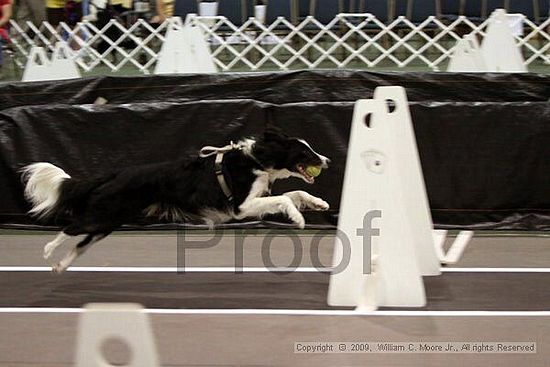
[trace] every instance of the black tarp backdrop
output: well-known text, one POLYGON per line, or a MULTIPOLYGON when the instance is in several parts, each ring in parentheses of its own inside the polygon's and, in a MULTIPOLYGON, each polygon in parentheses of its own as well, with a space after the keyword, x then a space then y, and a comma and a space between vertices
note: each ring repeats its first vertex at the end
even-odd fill
MULTIPOLYGON (((62 167, 73 176, 96 175, 129 165, 164 161, 181 155, 194 154, 204 145, 223 145, 242 136, 261 134, 267 124, 275 124, 292 135, 304 137, 318 150, 333 160, 332 167, 321 175, 313 187, 293 179, 277 183, 273 189, 278 192, 294 189, 304 189, 327 200, 332 205, 329 213, 307 213, 306 220, 314 227, 333 227, 336 223, 354 100, 371 97, 376 86, 397 85, 406 86, 434 222, 440 227, 550 230, 550 76, 532 74, 374 73, 344 70, 340 71, 306 71, 283 73, 259 73, 121 78, 105 77, 46 83, 17 83, 0 85, 0 221, 2 225, 29 228, 36 223, 24 214, 28 208, 22 196, 22 187, 17 170, 23 165, 38 161, 49 161, 62 167), (106 98, 110 104, 99 106, 91 105, 97 97, 106 98)), ((167 228, 157 223, 139 222, 138 226, 167 228)), ((280 225, 276 222, 263 222, 269 226, 280 225)))

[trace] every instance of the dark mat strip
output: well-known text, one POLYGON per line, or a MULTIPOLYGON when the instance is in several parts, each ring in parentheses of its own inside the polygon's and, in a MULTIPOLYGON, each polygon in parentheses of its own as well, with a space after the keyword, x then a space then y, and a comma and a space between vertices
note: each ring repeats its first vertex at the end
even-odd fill
MULTIPOLYGON (((79 307, 88 302, 137 302, 148 308, 248 309, 309 309, 314 310, 333 309, 326 304, 329 275, 320 273, 246 273, 242 274, 224 273, 120 273, 70 272, 60 275, 43 272, 1 272, 0 277, 0 307, 79 307)), ((428 304, 423 310, 528 311, 550 310, 550 273, 445 273, 437 277, 425 277, 428 304)))

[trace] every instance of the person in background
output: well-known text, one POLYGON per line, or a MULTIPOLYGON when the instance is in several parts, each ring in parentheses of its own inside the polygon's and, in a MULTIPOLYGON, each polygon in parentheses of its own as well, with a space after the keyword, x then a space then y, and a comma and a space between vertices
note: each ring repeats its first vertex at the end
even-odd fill
MULTIPOLYGON (((151 19, 150 23, 156 23, 160 24, 164 22, 168 18, 172 17, 174 10, 174 0, 156 0, 156 15, 151 19)), ((196 1, 194 0, 179 0, 182 1, 196 1)))
POLYGON ((44 0, 15 0, 13 6, 14 19, 21 25, 27 21, 31 21, 35 26, 39 27, 42 22, 46 20, 46 11, 45 4, 44 0))
POLYGON ((132 6, 132 1, 130 0, 111 0, 111 4, 116 12, 120 14, 131 10, 132 6))
POLYGON ((60 22, 65 22, 69 25, 73 26, 82 19, 82 7, 81 0, 46 0, 46 9, 47 19, 50 24, 54 27, 58 26, 60 22))
MULTIPOLYGON (((132 2, 128 0, 111 0, 111 1, 102 5, 102 7, 96 7, 97 9, 96 18, 94 22, 96 27, 100 29, 104 28, 112 19, 117 19, 127 27, 131 26, 131 19, 120 16, 129 11, 132 6, 132 2)), ((96 49, 101 55, 111 47, 111 43, 107 40, 113 41, 113 42, 124 36, 123 32, 117 27, 110 26, 112 27, 107 27, 103 35, 109 40, 101 39, 96 45, 96 49)), ((118 46, 128 49, 133 49, 138 46, 132 39, 126 38, 123 41, 119 42, 118 46)))
MULTIPOLYGON (((9 42, 9 38, 7 30, 8 25, 12 15, 12 9, 11 0, 0 0, 0 46, 5 42, 9 42)), ((3 76, 3 72, 2 68, 3 64, 3 53, 0 47, 0 80, 3 76)))

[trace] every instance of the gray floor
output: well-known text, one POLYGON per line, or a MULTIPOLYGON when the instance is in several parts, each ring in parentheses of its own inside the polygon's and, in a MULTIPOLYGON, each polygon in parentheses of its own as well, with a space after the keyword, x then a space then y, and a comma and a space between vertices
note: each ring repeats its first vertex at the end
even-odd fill
MULTIPOLYGON (((178 236, 174 233, 162 234, 135 234, 127 233, 110 236, 96 245, 76 262, 74 266, 139 266, 146 267, 175 266, 216 267, 235 266, 235 250, 242 241, 242 265, 250 267, 265 266, 262 256, 262 246, 265 236, 251 231, 242 236, 238 237, 231 233, 221 236, 217 239, 211 234, 190 234, 178 236), (185 248, 185 264, 182 254, 185 248), (178 258, 178 246, 181 250, 178 258)), ((535 236, 527 237, 512 235, 504 236, 484 236, 474 237, 457 266, 462 267, 550 267, 550 236, 535 236)), ((49 266, 52 261, 45 261, 42 256, 42 249, 46 242, 51 241, 55 236, 55 232, 23 235, 9 234, 0 235, 0 266, 49 266)), ((278 266, 286 266, 292 262, 294 253, 292 241, 288 236, 281 235, 273 238, 269 249, 271 261, 278 266)), ((331 232, 321 237, 318 253, 319 261, 327 266, 331 264, 334 238, 331 232)), ((312 267, 310 251, 314 235, 299 235, 302 252, 300 266, 312 267)), ((59 258, 75 244, 76 240, 71 240, 57 250, 55 257, 59 258)), ((447 243, 451 243, 453 238, 449 237, 447 243)))
MULTIPOLYGON (((154 314, 150 316, 153 327, 162 366, 389 366, 452 367, 457 366, 547 367, 550 356, 548 337, 550 333, 550 317, 454 317, 332 316, 243 315, 162 315, 154 314), (418 354, 395 355, 391 354, 293 354, 293 344, 301 341, 412 341, 536 341, 538 353, 534 354, 458 354, 454 355, 418 354)), ((16 367, 39 366, 45 367, 71 366, 74 356, 78 314, 0 314, 0 365, 16 367)))
MULTIPOLYGON (((279 308, 283 315, 268 309, 264 315, 243 310, 241 314, 234 314, 231 310, 203 313, 191 310, 184 314, 149 311, 162 366, 476 366, 547 366, 550 359, 550 314, 522 313, 441 313, 441 311, 491 310, 509 311, 550 310, 550 273, 516 272, 446 272, 440 277, 427 278, 425 283, 429 301, 428 308, 439 312, 417 311, 406 317, 389 311, 371 315, 336 315, 330 310, 304 315, 285 314, 287 308, 324 309, 327 275, 318 273, 302 273, 283 276, 266 273, 248 273, 240 276, 229 273, 188 273, 183 276, 171 273, 125 273, 71 272, 57 277, 47 272, 6 272, 0 275, 1 308, 9 306, 40 307, 73 307, 101 296, 108 300, 143 300, 149 307, 220 308, 240 309, 259 308, 279 308), (371 342, 412 341, 462 341, 477 342, 504 341, 531 341, 537 343, 537 354, 294 354, 293 344, 301 341, 366 341, 371 342)), ((0 366, 73 366, 78 313, 39 309, 24 313, 4 310, 0 315, 0 366)), ((91 249, 75 266, 144 266, 171 267, 181 265, 176 234, 114 235, 91 249)), ((457 267, 524 268, 548 268, 550 263, 550 237, 475 237, 457 267)), ((42 247, 55 233, 32 235, 0 234, 0 266, 48 266, 41 256, 42 247)), ((186 266, 234 266, 235 237, 226 236, 213 248, 196 248, 209 239, 209 234, 188 237, 195 247, 186 252, 186 266)), ((243 241, 243 266, 265 266, 261 254, 263 234, 252 234, 243 241)), ((289 238, 277 237, 270 246, 271 258, 276 265, 286 266, 292 257, 292 247, 289 238)), ((332 253, 332 237, 322 239, 319 256, 323 264, 330 264, 332 253)), ((312 266, 309 252, 312 236, 300 236, 303 252, 301 267, 312 266)))

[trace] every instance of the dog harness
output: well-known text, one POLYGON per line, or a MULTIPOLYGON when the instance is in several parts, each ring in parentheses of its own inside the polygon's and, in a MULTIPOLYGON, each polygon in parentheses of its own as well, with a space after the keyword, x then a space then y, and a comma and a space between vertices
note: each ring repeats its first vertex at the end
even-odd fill
MULTIPOLYGON (((203 158, 211 156, 216 154, 214 167, 218 182, 220 187, 230 203, 233 201, 233 195, 231 190, 225 179, 222 168, 223 157, 225 153, 236 150, 240 151, 244 148, 241 144, 235 143, 231 140, 230 144, 223 147, 204 146, 199 152, 199 156, 203 158)), ((246 156, 251 159, 263 170, 265 170, 264 166, 254 157, 251 154, 246 156)))
POLYGON ((230 144, 224 147, 220 147, 206 146, 201 149, 198 155, 203 158, 211 156, 216 154, 214 166, 216 176, 220 187, 230 203, 233 201, 233 195, 231 190, 223 174, 222 167, 223 156, 227 152, 235 150, 242 150, 242 146, 231 141, 230 144))

